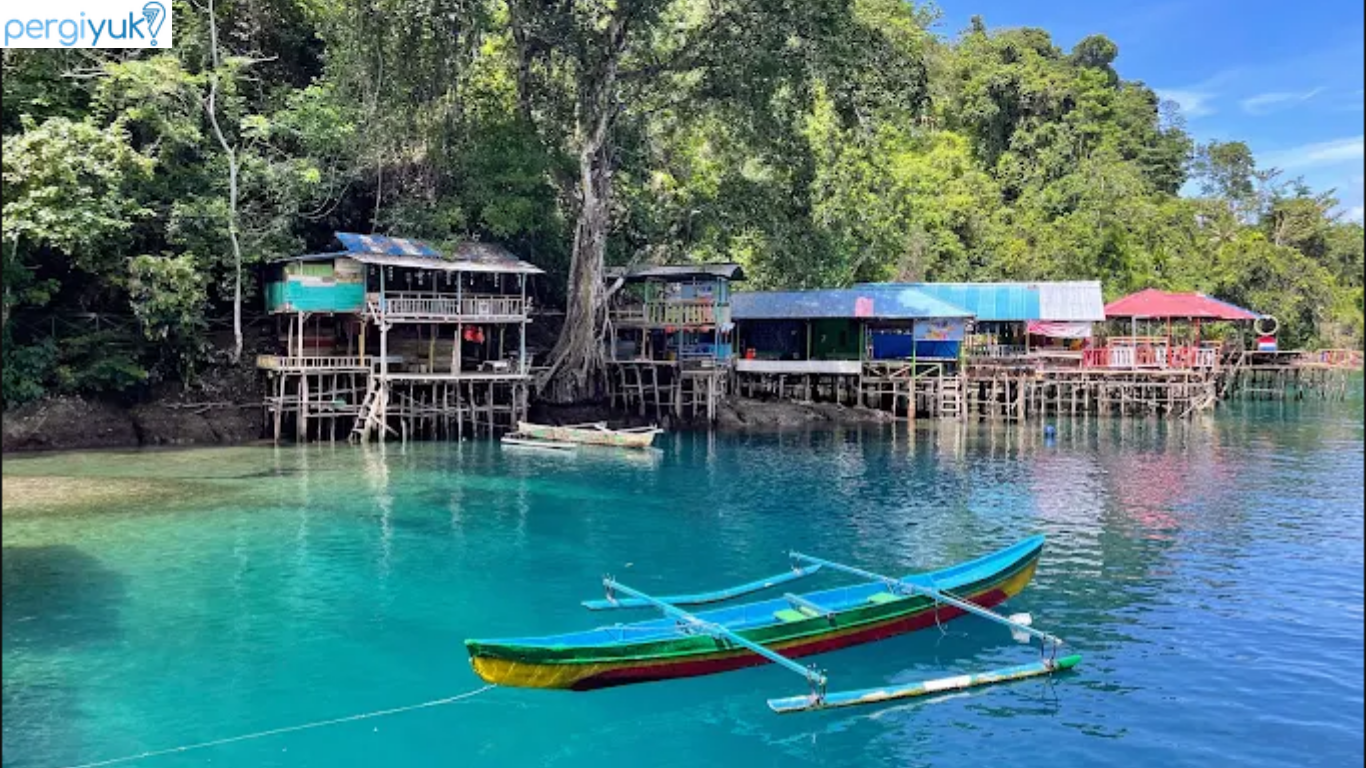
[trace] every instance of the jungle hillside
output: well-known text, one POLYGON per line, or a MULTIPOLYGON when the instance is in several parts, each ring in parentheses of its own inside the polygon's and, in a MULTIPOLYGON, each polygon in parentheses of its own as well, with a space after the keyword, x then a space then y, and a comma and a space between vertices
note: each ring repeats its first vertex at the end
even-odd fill
POLYGON ((3 54, 3 398, 6 409, 53 394, 135 400, 225 366, 245 367, 262 313, 258 265, 288 255, 327 250, 334 230, 386 234, 432 241, 493 240, 549 272, 536 287, 539 304, 563 309, 564 329, 543 358, 551 373, 543 397, 568 402, 588 392, 600 368, 605 265, 725 260, 743 263, 752 288, 840 287, 863 281, 1103 280, 1107 300, 1145 287, 1205 292, 1279 318, 1282 347, 1361 346, 1363 334, 1363 229, 1342 217, 1332 189, 1316 189, 1256 160, 1241 141, 1196 143, 1177 109, 1143 83, 1123 78, 1122 41, 1095 34, 1064 50, 1042 28, 995 29, 979 17, 963 30, 942 31, 933 5, 883 0, 176 0, 172 51, 5 50, 3 54))

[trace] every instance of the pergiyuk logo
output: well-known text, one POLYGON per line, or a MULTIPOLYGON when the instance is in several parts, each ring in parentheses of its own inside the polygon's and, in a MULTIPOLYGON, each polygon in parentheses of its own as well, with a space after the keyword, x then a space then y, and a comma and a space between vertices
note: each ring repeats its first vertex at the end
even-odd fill
POLYGON ((0 17, 3 21, 4 48, 172 48, 172 25, 167 0, 6 0, 0 17))

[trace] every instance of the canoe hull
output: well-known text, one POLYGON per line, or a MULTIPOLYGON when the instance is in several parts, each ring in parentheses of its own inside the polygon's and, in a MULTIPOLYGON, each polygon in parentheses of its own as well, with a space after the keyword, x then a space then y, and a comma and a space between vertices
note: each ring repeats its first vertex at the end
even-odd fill
MULTIPOLYGON (((537 659, 534 653, 501 654, 495 649, 484 649, 475 641, 468 642, 473 670, 486 682, 505 686, 586 690, 622 685, 712 674, 770 663, 760 655, 714 640, 710 651, 662 654, 657 658, 604 659, 592 649, 585 649, 586 658, 578 662, 563 648, 556 649, 553 658, 537 659)), ((871 620, 856 621, 821 632, 803 632, 792 637, 761 641, 763 645, 793 658, 833 651, 930 627, 964 615, 960 609, 916 600, 918 605, 871 620)), ((1021 592, 1034 576, 1040 551, 1036 552, 971 589, 955 591, 955 595, 986 607, 993 607, 1021 592)))
POLYGON ((663 430, 630 432, 541 425, 518 421, 518 433, 523 436, 556 442, 629 448, 648 448, 652 446, 655 436, 663 430))

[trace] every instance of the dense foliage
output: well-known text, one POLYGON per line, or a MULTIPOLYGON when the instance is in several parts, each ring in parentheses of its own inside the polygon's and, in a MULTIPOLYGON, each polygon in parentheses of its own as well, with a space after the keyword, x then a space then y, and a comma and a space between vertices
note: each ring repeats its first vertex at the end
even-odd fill
POLYGON ((384 232, 441 241, 493 238, 549 271, 545 299, 567 305, 578 335, 560 349, 588 376, 602 262, 734 259, 746 264, 753 288, 832 286, 871 280, 1102 279, 1109 298, 1148 286, 1207 292, 1279 317, 1284 345, 1360 345, 1363 334, 1363 231, 1335 215, 1336 200, 1257 164, 1240 141, 1194 146, 1177 113, 1144 85, 1118 76, 1116 43, 1095 35, 1064 52, 1038 29, 988 30, 979 19, 952 40, 930 33, 934 11, 895 0, 222 0, 215 5, 177 1, 174 51, 5 50, 3 64, 4 400, 9 405, 53 391, 127 391, 186 376, 233 345, 223 329, 234 306, 235 235, 245 267, 244 302, 250 315, 260 302, 252 264, 328 244, 332 230, 384 232))

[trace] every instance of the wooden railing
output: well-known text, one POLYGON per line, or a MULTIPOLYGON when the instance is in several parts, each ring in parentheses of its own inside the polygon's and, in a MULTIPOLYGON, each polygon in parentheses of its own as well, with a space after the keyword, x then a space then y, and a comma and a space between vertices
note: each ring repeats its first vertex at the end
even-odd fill
POLYGON ((1213 368, 1219 366, 1220 350, 1216 347, 1199 347, 1185 346, 1169 347, 1162 345, 1152 346, 1148 345, 1130 346, 1125 345, 1088 349, 1083 351, 1082 365, 1086 368, 1135 369, 1198 369, 1213 368))
POLYGON ((711 325, 728 322, 730 318, 729 305, 709 302, 654 302, 646 304, 616 308, 611 311, 611 316, 614 322, 625 325, 676 325, 680 326, 701 325, 711 325))
POLYGON ((467 318, 473 320, 502 319, 519 319, 525 317, 527 306, 521 296, 404 293, 400 292, 372 296, 371 306, 380 314, 389 319, 415 318, 420 319, 454 319, 467 318))
POLYGON ((256 359, 257 368, 266 370, 287 371, 364 371, 369 369, 369 364, 359 356, 310 356, 288 355, 258 355, 256 359))
POLYGON ((1023 357, 1027 354, 1026 349, 1023 345, 983 344, 969 346, 967 353, 969 357, 986 358, 1000 358, 1023 357))
POLYGON ((1345 349, 1324 349, 1326 350, 1307 351, 1302 353, 1301 360, 1307 363, 1344 368, 1359 369, 1363 368, 1363 353, 1357 350, 1345 349))

